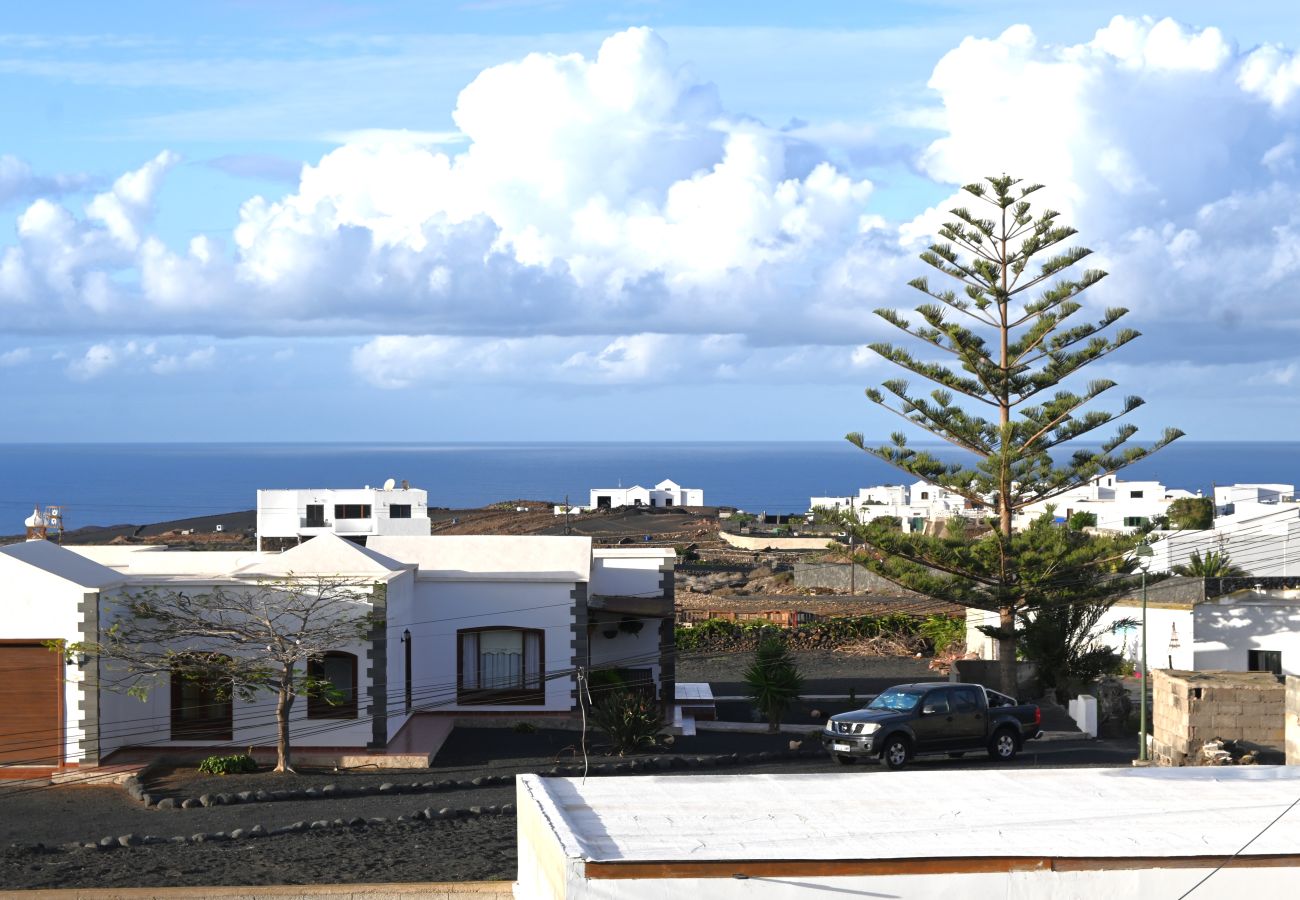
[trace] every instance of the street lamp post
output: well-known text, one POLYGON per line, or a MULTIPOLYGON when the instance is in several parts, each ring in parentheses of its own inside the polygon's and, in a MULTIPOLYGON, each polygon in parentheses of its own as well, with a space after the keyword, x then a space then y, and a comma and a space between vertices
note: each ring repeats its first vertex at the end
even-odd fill
POLYGON ((1136 549, 1135 554, 1137 565, 1141 572, 1142 610, 1142 631, 1140 721, 1139 746, 1139 761, 1148 763, 1147 714, 1148 686, 1150 679, 1148 664, 1147 594, 1146 577, 1153 552, 1148 545, 1144 544, 1136 549))

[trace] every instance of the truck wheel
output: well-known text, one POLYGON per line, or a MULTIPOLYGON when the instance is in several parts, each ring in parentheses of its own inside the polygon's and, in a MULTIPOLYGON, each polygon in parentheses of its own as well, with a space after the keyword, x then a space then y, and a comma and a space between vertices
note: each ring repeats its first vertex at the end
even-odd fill
POLYGON ((908 739, 902 735, 896 735, 886 739, 882 753, 882 757, 887 767, 895 770, 903 768, 911 758, 911 748, 908 739))
POLYGON ((836 754, 834 757, 837 763, 841 765, 852 765, 856 763, 856 759, 852 756, 841 754, 836 754))
POLYGON ((1019 742, 1015 734, 1011 729, 1003 728, 995 732, 988 749, 989 755, 993 760, 1005 762, 1014 759, 1019 750, 1019 742))

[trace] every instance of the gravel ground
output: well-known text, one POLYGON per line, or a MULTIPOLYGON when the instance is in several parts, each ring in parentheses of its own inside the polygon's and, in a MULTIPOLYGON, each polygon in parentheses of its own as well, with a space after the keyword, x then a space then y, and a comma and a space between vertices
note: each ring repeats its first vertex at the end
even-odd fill
MULTIPOLYGON (((429 822, 394 823, 393 818, 424 808, 502 805, 515 801, 513 786, 494 786, 423 794, 325 799, 164 811, 144 808, 115 787, 67 787, 0 795, 0 848, 0 889, 95 886, 112 887, 194 884, 273 884, 514 879, 515 873, 515 816, 503 815, 429 822), (354 817, 389 819, 389 823, 354 829, 334 829, 219 843, 147 845, 109 850, 33 850, 30 845, 40 841, 48 847, 121 835, 185 836, 262 825, 269 829, 292 822, 354 817)), ((1013 767, 1127 765, 1134 752, 1130 742, 1031 743, 1013 767)), ((785 747, 785 737, 711 733, 699 735, 691 753, 755 752, 785 747)), ((845 772, 826 756, 709 770, 710 774, 845 772)), ((528 760, 516 756, 509 765, 473 768, 461 766, 419 771, 421 780, 463 778, 473 772, 544 771, 555 763, 553 754, 528 760)), ((977 754, 963 759, 929 758, 915 761, 916 768, 989 769, 997 765, 977 754)), ((362 784, 360 778, 402 781, 390 772, 383 775, 335 773, 298 776, 306 783, 362 784)), ((531 749, 574 737, 562 732, 519 735, 492 729, 464 729, 470 732, 497 731, 497 737, 532 738, 531 749)), ((167 776, 174 788, 187 793, 204 781, 175 771, 167 776)), ((887 775, 879 765, 863 764, 846 771, 887 775)), ((221 782, 228 792, 258 782, 254 779, 221 782)), ((481 743, 482 735, 462 737, 462 753, 481 743)), ((664 773, 690 778, 690 769, 664 773)))

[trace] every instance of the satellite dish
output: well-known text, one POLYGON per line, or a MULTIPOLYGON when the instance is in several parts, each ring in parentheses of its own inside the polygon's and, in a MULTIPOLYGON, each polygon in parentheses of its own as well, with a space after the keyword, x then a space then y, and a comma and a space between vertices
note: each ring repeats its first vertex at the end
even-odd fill
POLYGON ((385 481, 383 486, 383 490, 388 491, 394 490, 396 486, 396 482, 394 478, 390 478, 385 481))

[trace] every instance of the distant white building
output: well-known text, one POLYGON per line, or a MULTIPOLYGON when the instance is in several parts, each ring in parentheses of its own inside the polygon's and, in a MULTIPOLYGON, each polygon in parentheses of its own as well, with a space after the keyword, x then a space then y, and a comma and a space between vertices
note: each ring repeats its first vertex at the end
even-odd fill
POLYGON ((1282 503, 1291 503, 1295 501, 1295 486, 1291 484, 1271 483, 1243 483, 1228 485, 1215 485, 1214 490, 1214 502, 1216 515, 1232 514, 1237 511, 1237 506, 1248 506, 1271 505, 1282 503))
POLYGON ((900 519, 904 531, 921 531, 926 521, 964 516, 980 516, 986 514, 984 510, 961 496, 941 486, 924 481, 919 481, 911 485, 884 485, 860 488, 857 496, 810 497, 810 512, 814 513, 819 509, 853 512, 859 521, 865 522, 884 517, 894 517, 900 519))
POLYGON ((1070 490, 1047 500, 1031 504, 1017 512, 1014 524, 1017 528, 1023 527, 1046 511, 1048 506, 1055 507, 1055 516, 1066 520, 1076 513, 1092 513, 1096 518, 1096 528, 1113 531, 1129 531, 1146 526, 1167 514, 1169 506, 1177 499, 1199 496, 1183 489, 1172 489, 1157 481, 1129 481, 1118 479, 1113 473, 1098 477, 1087 484, 1070 490))
POLYGON ((408 487, 404 481, 400 487, 391 478, 380 488, 366 487, 359 489, 282 489, 257 491, 257 538, 259 552, 265 538, 306 538, 330 533, 349 538, 385 536, 428 536, 431 531, 425 490, 408 487))
POLYGON ((605 509, 626 506, 671 507, 698 507, 704 505, 703 489, 684 488, 670 480, 664 480, 650 488, 639 486, 591 489, 589 509, 605 509))
POLYGON ((1150 545, 1153 552, 1151 571, 1168 572, 1175 566, 1188 564, 1194 551, 1204 558, 1208 553, 1226 554, 1234 565, 1240 567, 1249 575, 1287 577, 1300 574, 1300 504, 1294 502, 1263 504, 1238 502, 1236 512, 1215 517, 1212 529, 1164 532, 1150 545))

